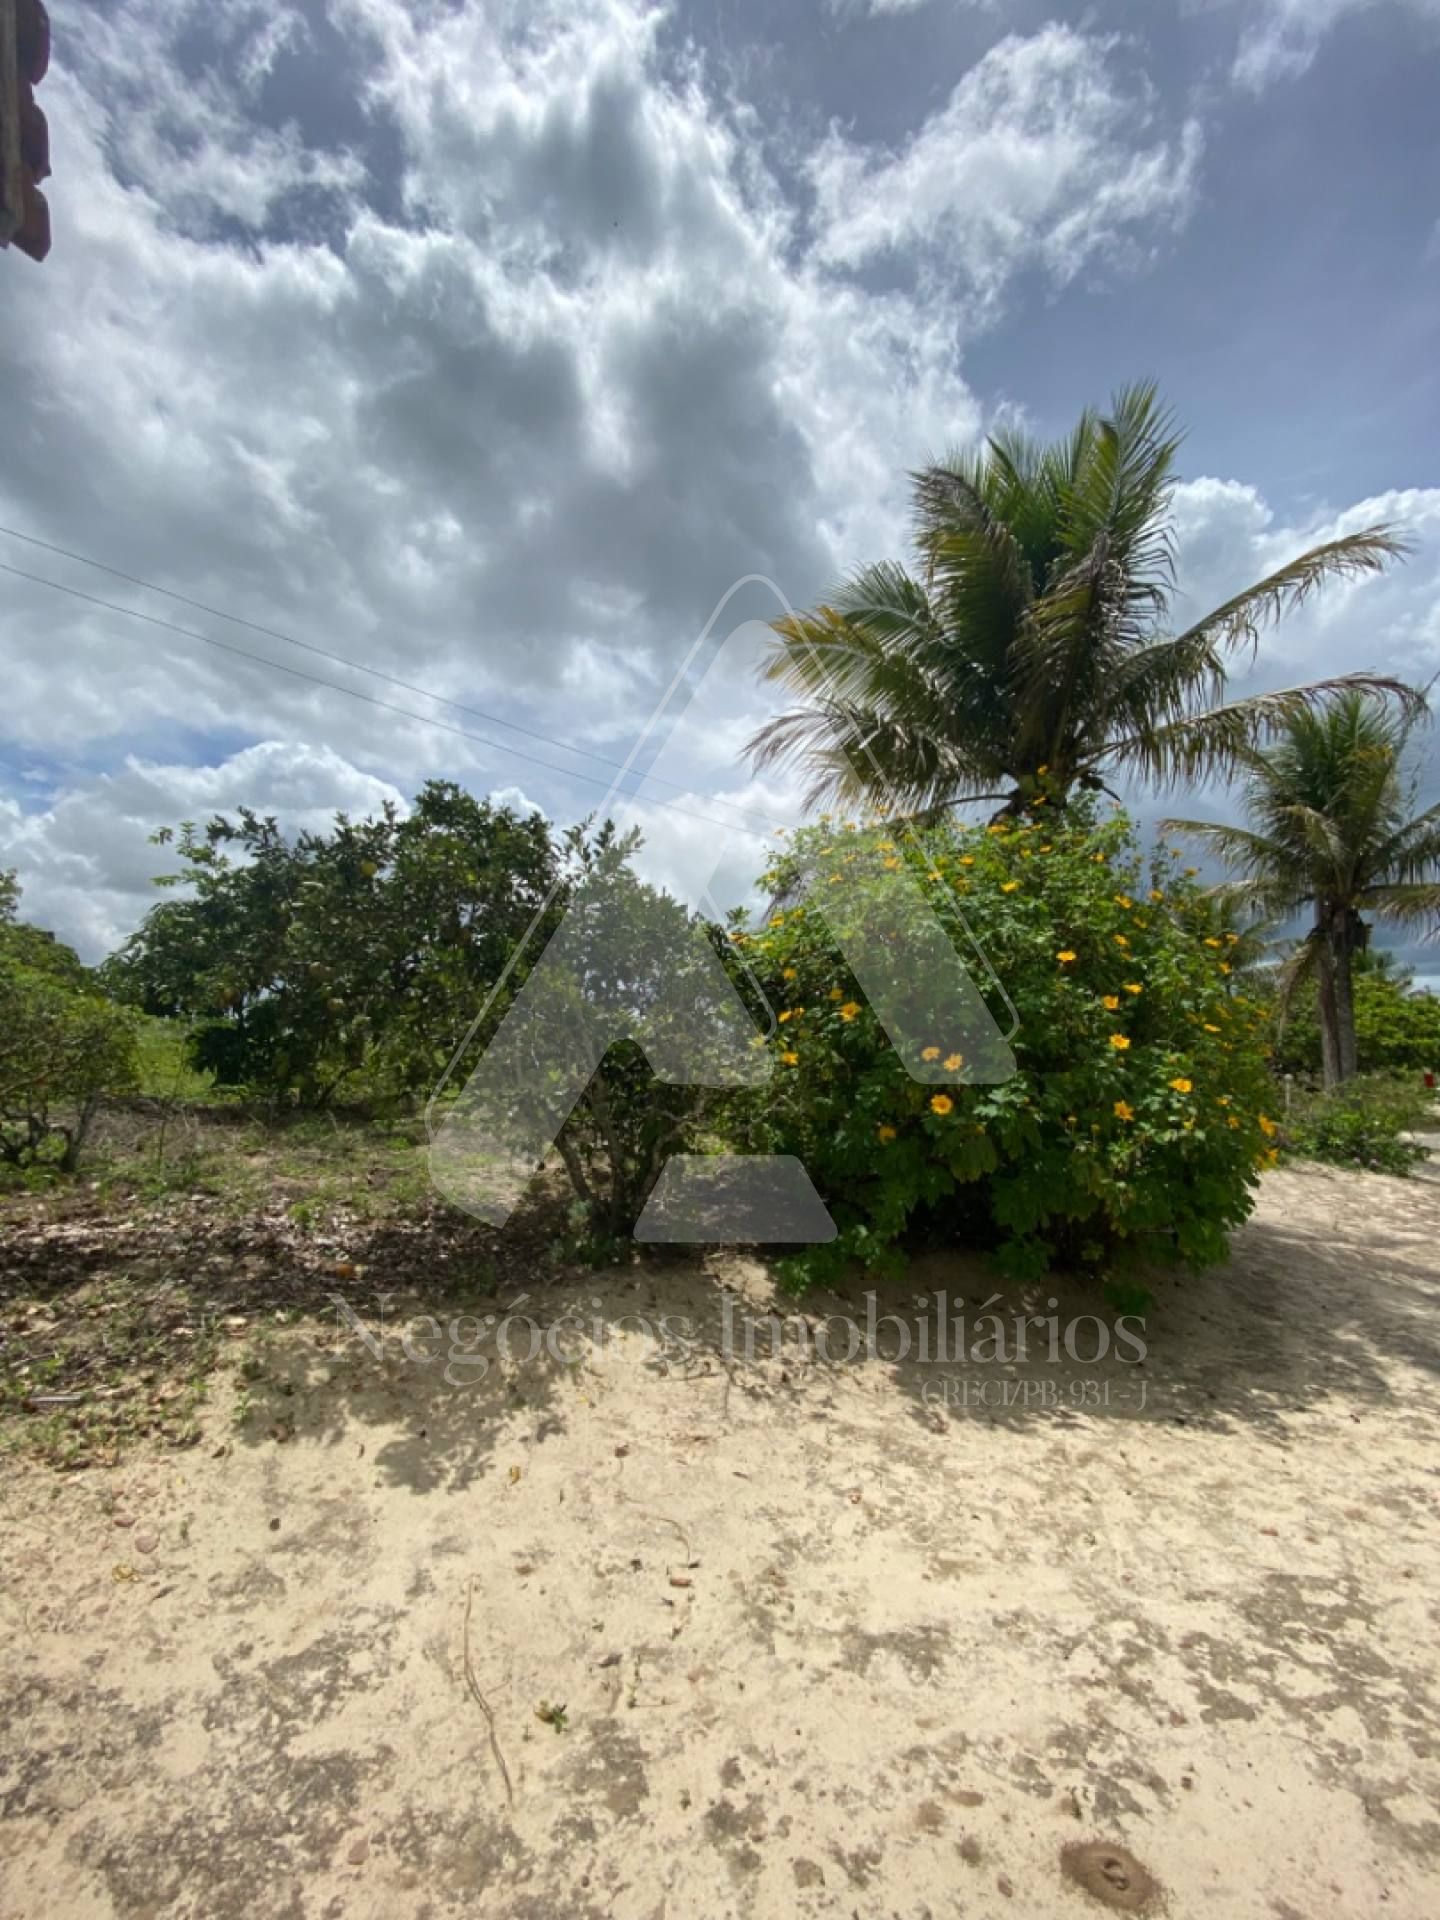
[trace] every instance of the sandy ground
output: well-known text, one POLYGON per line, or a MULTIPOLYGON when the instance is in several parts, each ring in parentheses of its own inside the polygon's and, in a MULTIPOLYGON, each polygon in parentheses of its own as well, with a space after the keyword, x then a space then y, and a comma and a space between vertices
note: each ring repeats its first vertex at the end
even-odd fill
MULTIPOLYGON (((70 1475, 10 1467, 4 1489, 0 1909, 9 1920, 127 1917, 551 1916, 1066 1916, 1142 1910, 1234 1920, 1433 1920, 1440 1912, 1440 1408, 1440 1190, 1418 1183, 1306 1169, 1273 1175, 1226 1271, 1158 1286, 1145 1365, 987 1367, 985 1377, 1033 1383, 1031 1406, 943 1405, 943 1364, 721 1363, 704 1345, 667 1373, 617 1317, 665 1310, 715 1327, 722 1283, 760 1297, 764 1275, 739 1260, 595 1282, 606 1338, 583 1365, 541 1359, 457 1388, 428 1367, 313 1327, 282 1336, 243 1427, 217 1391, 201 1448, 70 1475)), ((942 1286, 977 1303, 991 1291, 983 1273, 938 1260, 912 1272, 893 1306, 942 1286)), ((547 1325, 567 1300, 539 1289, 526 1309, 547 1325)))

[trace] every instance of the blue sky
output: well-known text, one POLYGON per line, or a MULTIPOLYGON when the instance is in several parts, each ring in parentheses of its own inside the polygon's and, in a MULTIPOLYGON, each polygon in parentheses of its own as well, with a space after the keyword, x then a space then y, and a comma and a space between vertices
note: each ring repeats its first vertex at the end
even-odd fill
MULTIPOLYGON (((43 88, 52 131, 55 250, 43 268, 5 254, 0 523, 203 603, 206 612, 1 535, 0 559, 51 584, 0 574, 0 862, 19 867, 29 912, 97 956, 150 904, 154 827, 248 800, 297 824, 403 797, 431 774, 526 799, 565 822, 603 797, 579 776, 621 758, 726 588, 755 571, 804 604, 853 564, 905 551, 907 468, 1012 416, 1049 435, 1126 380, 1155 377, 1188 430, 1176 507, 1184 606, 1192 612, 1333 531, 1391 518, 1416 549, 1393 575, 1336 594, 1268 640, 1246 686, 1378 666, 1424 680, 1440 669, 1440 132, 1440 0, 1186 0, 1065 10, 1018 0, 712 0, 660 9, 628 0, 304 0, 56 0, 54 64, 43 88), (407 709, 403 716, 285 673, 288 665, 407 709), (57 591, 69 587, 191 630, 187 636, 57 591), (370 675, 300 653, 281 634, 347 657, 370 675)), ((786 817, 794 796, 751 775, 737 748, 765 706, 745 685, 684 744, 697 795, 786 817)), ((704 826, 656 806, 645 819, 654 872, 682 887, 706 857, 704 826)))

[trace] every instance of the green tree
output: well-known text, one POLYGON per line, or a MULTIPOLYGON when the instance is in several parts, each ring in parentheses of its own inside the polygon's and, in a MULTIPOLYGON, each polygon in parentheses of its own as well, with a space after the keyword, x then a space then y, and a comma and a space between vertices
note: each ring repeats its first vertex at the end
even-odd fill
MULTIPOLYGON (((1419 1074, 1440 1071, 1440 996, 1410 989, 1405 971, 1364 965, 1371 955, 1363 951, 1356 955, 1354 994, 1358 1074, 1419 1074)), ((1283 1070, 1312 1076, 1322 1068, 1322 1045, 1317 994, 1312 981, 1295 993, 1281 1015, 1277 1009, 1276 1060, 1283 1070)), ((1383 961, 1391 957, 1382 950, 1377 956, 1383 961)))
POLYGON ((430 782, 403 819, 393 806, 362 822, 339 814, 331 831, 286 838, 276 821, 248 810, 179 832, 182 869, 158 884, 190 890, 157 906, 104 970, 115 993, 155 1014, 192 1019, 195 1062, 226 1085, 241 1085, 303 1105, 326 1105, 349 1087, 409 1096, 432 1086, 473 1023, 521 936, 549 899, 560 869, 547 822, 476 800, 451 783, 430 782))
POLYGON ((131 1091, 136 1081, 133 1023, 97 989, 94 978, 71 950, 48 933, 17 920, 18 891, 13 874, 0 874, 0 1160, 21 1169, 44 1161, 73 1172, 102 1097, 131 1091))
POLYGON ((1440 804, 1415 814, 1415 780, 1405 772, 1405 754, 1417 717, 1395 712, 1379 700, 1351 690, 1318 708, 1290 714, 1276 743, 1267 749, 1241 749, 1236 753, 1248 826, 1182 820, 1165 822, 1166 830, 1194 836, 1222 859, 1236 877, 1215 890, 1215 897, 1279 918, 1309 910, 1313 924, 1281 978, 1282 1002, 1312 975, 1316 982, 1324 1079, 1328 1087, 1352 1078, 1358 1069, 1353 969, 1370 936, 1366 914, 1395 925, 1426 928, 1440 920, 1440 804))
POLYGON ((1308 708, 1323 690, 1342 684, 1382 687, 1413 703, 1415 695, 1391 681, 1363 675, 1226 702, 1227 658, 1332 578, 1375 572, 1405 549, 1388 528, 1378 526, 1317 546, 1177 633, 1167 624, 1173 592, 1172 475, 1179 440, 1149 385, 1119 392, 1107 416, 1087 411, 1067 439, 1047 447, 1012 431, 995 435, 975 456, 954 456, 913 476, 918 578, 892 562, 865 567, 813 612, 778 620, 765 674, 799 700, 749 742, 757 765, 798 764, 811 776, 809 799, 855 802, 885 791, 908 813, 928 814, 968 799, 1000 800, 1010 814, 1128 774, 1159 781, 1226 772, 1271 726, 1308 708))

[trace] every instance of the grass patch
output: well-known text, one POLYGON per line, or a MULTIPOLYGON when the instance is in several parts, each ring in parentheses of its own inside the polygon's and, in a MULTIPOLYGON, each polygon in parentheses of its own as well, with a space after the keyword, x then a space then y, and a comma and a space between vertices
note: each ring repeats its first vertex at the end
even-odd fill
POLYGON ((1410 1078, 1373 1075, 1361 1076, 1336 1089, 1303 1094, 1296 1099, 1285 1121, 1285 1149, 1289 1156, 1405 1177, 1427 1156, 1427 1150, 1404 1137, 1408 1133, 1437 1127, 1434 1100, 1410 1078))

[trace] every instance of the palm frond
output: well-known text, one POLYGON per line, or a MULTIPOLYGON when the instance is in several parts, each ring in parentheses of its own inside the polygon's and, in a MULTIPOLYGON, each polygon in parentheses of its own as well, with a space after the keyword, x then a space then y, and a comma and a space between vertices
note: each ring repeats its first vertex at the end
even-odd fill
POLYGON ((1412 882, 1403 884, 1378 885, 1367 888, 1358 896, 1357 903, 1363 910, 1400 925, 1422 928, 1432 937, 1440 934, 1440 882, 1412 882))
POLYGON ((1255 647, 1261 628, 1300 608, 1326 581, 1379 572, 1391 561, 1405 556, 1412 548, 1387 525, 1381 524, 1322 544, 1302 554, 1272 574, 1224 602, 1180 634, 1181 641, 1206 634, 1223 651, 1244 644, 1255 647))
POLYGON ((1249 766, 1255 747, 1338 694, 1349 692, 1407 703, 1415 697, 1415 689, 1388 676, 1358 673, 1250 696, 1137 731, 1109 742, 1096 760, 1141 774, 1162 787, 1213 777, 1229 778, 1249 766))

